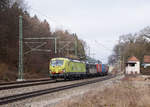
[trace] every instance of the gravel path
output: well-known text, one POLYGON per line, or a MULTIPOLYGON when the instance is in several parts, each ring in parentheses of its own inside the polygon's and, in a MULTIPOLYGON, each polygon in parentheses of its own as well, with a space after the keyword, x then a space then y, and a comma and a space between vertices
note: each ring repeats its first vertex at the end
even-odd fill
MULTIPOLYGON (((76 96, 83 95, 83 94, 92 90, 94 91, 95 90, 102 90, 106 87, 110 87, 111 86, 115 83, 118 83, 121 78, 123 78, 123 76, 118 76, 118 77, 104 81, 96 83, 83 86, 71 89, 66 90, 53 93, 39 96, 37 97, 31 98, 24 100, 12 103, 7 105, 3 105, 3 107, 45 107, 56 106, 54 105, 61 101, 65 99, 70 99, 74 96, 76 96)), ((42 89, 55 87, 57 86, 64 85, 68 84, 75 83, 79 82, 80 80, 79 81, 75 81, 65 82, 65 84, 60 82, 61 83, 56 83, 52 85, 53 84, 47 85, 43 85, 41 86, 43 87, 39 86, 40 90, 42 87, 42 89)), ((30 90, 31 91, 36 89, 36 91, 38 87, 36 86, 32 87, 28 88, 30 87, 24 89, 23 87, 23 90, 28 90, 28 91, 30 90)), ((23 92, 19 92, 22 93, 24 92, 20 89, 18 89, 22 91, 23 92)), ((86 80, 85 80, 83 81, 88 81, 86 80)), ((16 92, 18 90, 17 88, 16 92)))

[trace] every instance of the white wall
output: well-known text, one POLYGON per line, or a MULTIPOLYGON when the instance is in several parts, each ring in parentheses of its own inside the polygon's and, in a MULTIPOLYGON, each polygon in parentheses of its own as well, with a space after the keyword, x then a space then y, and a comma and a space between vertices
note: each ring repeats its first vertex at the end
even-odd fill
POLYGON ((111 73, 114 68, 114 66, 109 66, 109 68, 108 72, 111 73))
POLYGON ((140 62, 138 61, 139 62, 134 62, 136 63, 135 66, 130 66, 129 63, 127 67, 126 65, 126 74, 132 74, 130 73, 137 74, 135 73, 139 74, 140 72, 140 62))

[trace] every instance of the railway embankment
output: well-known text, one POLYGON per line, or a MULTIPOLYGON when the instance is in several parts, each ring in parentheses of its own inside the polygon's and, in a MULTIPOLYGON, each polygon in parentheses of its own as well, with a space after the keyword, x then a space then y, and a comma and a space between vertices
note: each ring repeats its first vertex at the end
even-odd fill
MULTIPOLYGON (((74 96, 80 96, 80 95, 85 93, 89 91, 89 90, 96 89, 100 86, 103 87, 108 86, 114 82, 119 80, 116 79, 121 77, 116 77, 111 79, 101 81, 96 83, 86 85, 69 89, 52 93, 51 94, 47 94, 36 97, 34 97, 19 101, 3 105, 5 107, 11 107, 9 106, 18 107, 22 106, 29 107, 36 107, 40 106, 38 107, 52 106, 58 103, 59 102, 69 98, 70 99, 74 96)), ((77 83, 83 81, 81 82, 86 81, 88 81, 88 79, 84 79, 86 80, 71 81, 65 82, 60 82, 52 84, 46 85, 36 86, 23 88, 7 90, 3 90, 2 95, 7 96, 11 94, 18 93, 24 93, 28 91, 34 90, 34 91, 36 90, 45 89, 49 87, 49 88, 51 87, 55 87, 63 85, 63 86, 68 84, 77 83)), ((95 80, 95 78, 91 78, 93 79, 89 79, 91 80, 95 80)), ((104 77, 98 77, 101 78, 106 78, 104 77)))

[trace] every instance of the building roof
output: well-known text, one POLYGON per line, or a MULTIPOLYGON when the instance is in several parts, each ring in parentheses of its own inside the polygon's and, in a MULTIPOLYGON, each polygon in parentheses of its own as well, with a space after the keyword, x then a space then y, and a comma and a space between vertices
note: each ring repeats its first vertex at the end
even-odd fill
POLYGON ((133 56, 129 58, 128 61, 140 61, 134 56, 133 56))
POLYGON ((144 63, 150 63, 150 56, 146 55, 144 57, 144 63))

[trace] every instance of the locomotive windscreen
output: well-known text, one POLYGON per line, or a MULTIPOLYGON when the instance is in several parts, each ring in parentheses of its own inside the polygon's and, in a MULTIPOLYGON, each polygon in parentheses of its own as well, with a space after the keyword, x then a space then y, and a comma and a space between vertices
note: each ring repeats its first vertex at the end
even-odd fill
POLYGON ((52 62, 51 60, 51 65, 54 66, 62 66, 64 62, 64 60, 53 60, 52 62))

